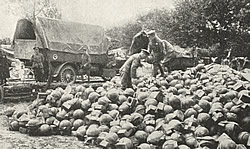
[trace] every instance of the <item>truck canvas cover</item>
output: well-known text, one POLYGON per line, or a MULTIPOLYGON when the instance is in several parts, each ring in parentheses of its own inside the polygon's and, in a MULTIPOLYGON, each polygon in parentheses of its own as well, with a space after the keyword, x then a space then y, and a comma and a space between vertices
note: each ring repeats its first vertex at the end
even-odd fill
POLYGON ((14 38, 15 46, 15 57, 22 59, 29 59, 30 57, 28 53, 32 53, 32 49, 35 45, 40 47, 47 48, 50 50, 55 51, 71 53, 78 54, 80 47, 84 46, 88 48, 88 52, 91 54, 102 54, 106 53, 109 43, 109 39, 104 35, 104 30, 101 26, 85 24, 78 23, 60 20, 41 17, 37 17, 35 24, 30 21, 26 19, 22 19, 18 21, 14 38), (24 31, 21 31, 25 29, 31 31, 32 29, 37 39, 31 40, 23 35, 28 33, 24 31))

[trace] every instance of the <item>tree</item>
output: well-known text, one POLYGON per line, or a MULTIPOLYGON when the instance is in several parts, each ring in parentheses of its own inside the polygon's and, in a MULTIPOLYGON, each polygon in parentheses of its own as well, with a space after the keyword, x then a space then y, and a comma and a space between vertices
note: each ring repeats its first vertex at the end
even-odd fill
POLYGON ((44 8, 42 10, 42 15, 45 17, 57 19, 61 19, 62 18, 62 14, 55 5, 55 4, 48 1, 48 3, 47 1, 44 5, 44 8))
POLYGON ((142 26, 146 29, 149 30, 153 29, 156 30, 159 36, 164 39, 169 39, 167 40, 172 41, 172 38, 168 35, 170 35, 169 32, 170 23, 169 21, 171 18, 171 14, 169 10, 165 9, 154 9, 146 14, 139 16, 138 15, 137 22, 141 22, 142 26))
POLYGON ((138 16, 136 20, 126 24, 122 26, 117 27, 113 27, 112 29, 107 30, 106 34, 111 37, 117 39, 121 41, 121 45, 127 47, 127 48, 130 46, 133 36, 137 33, 143 29, 149 30, 152 29, 157 30, 157 33, 158 31, 160 37, 165 39, 169 39, 171 40, 168 33, 168 22, 170 15, 169 11, 165 9, 155 9, 146 14, 138 16))
MULTIPOLYGON (((151 11, 138 17, 136 21, 127 25, 110 30, 117 39, 121 40, 128 39, 132 39, 132 36, 138 32, 139 28, 155 29, 160 37, 169 41, 170 43, 178 45, 182 47, 199 47, 203 49, 213 49, 214 54, 218 55, 222 55, 226 49, 231 48, 233 49, 232 53, 235 55, 245 54, 246 55, 250 55, 250 45, 249 41, 250 35, 250 1, 248 0, 208 0, 177 0, 173 10, 157 9, 151 11), (216 46, 217 51, 214 50, 216 46), (135 29, 137 25, 138 29, 135 29)), ((125 43, 128 44, 129 40, 125 43)))
POLYGON ((53 0, 8 0, 8 8, 9 12, 14 14, 17 16, 23 17, 31 20, 35 17, 38 16, 48 17, 50 18, 61 19, 62 17, 61 11, 56 7, 55 3, 53 3, 53 0))
POLYGON ((171 28, 172 36, 175 36, 175 42, 181 45, 185 44, 189 46, 196 46, 203 47, 207 48, 215 44, 219 43, 222 51, 233 46, 241 45, 246 43, 249 38, 249 34, 248 31, 250 27, 250 18, 249 20, 250 12, 249 10, 250 6, 250 2, 246 0, 239 1, 237 0, 219 0, 221 1, 213 0, 179 0, 176 5, 175 10, 172 15, 174 21, 171 28))
POLYGON ((121 45, 127 48, 130 47, 131 42, 133 37, 137 32, 141 31, 142 28, 140 24, 132 22, 130 23, 128 23, 122 26, 112 28, 106 31, 107 36, 109 36, 120 41, 121 45))
POLYGON ((191 47, 195 46, 204 47, 209 47, 213 42, 213 41, 207 39, 213 39, 215 38, 210 38, 214 35, 212 34, 214 33, 210 32, 210 28, 207 28, 207 24, 205 15, 203 11, 206 4, 202 3, 205 1, 201 0, 202 1, 194 0, 181 0, 176 3, 175 11, 172 11, 170 22, 170 33, 173 38, 175 43, 181 46, 187 46, 191 47))

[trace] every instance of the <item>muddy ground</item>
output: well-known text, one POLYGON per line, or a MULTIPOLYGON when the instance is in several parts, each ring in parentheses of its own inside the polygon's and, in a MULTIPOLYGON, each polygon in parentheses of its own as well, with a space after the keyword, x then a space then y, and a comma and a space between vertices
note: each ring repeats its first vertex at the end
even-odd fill
POLYGON ((78 141, 77 137, 65 136, 61 136, 59 135, 53 136, 37 137, 31 136, 14 131, 9 131, 8 128, 8 119, 3 113, 5 109, 9 106, 14 107, 17 109, 24 109, 31 103, 29 102, 20 102, 18 103, 8 103, 0 104, 0 141, 1 149, 79 149, 77 148, 86 149, 96 148, 98 147, 88 146, 83 143, 83 141, 78 141))

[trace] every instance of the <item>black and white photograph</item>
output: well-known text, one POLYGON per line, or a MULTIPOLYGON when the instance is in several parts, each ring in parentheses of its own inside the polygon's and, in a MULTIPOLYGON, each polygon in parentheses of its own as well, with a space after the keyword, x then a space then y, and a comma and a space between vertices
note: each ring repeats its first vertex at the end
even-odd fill
POLYGON ((250 149, 250 0, 0 0, 0 149, 6 149, 250 149))

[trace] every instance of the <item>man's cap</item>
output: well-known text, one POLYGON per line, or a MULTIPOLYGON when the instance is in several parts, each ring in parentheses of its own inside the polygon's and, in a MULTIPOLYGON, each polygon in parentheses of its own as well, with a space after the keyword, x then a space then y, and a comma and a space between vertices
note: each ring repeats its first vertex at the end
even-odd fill
POLYGON ((148 49, 147 49, 143 49, 140 51, 147 53, 149 56, 150 52, 148 49))
POLYGON ((39 47, 35 47, 37 46, 33 47, 33 50, 39 49, 39 47))
POLYGON ((155 30, 151 30, 147 32, 148 35, 152 35, 155 34, 155 30))

